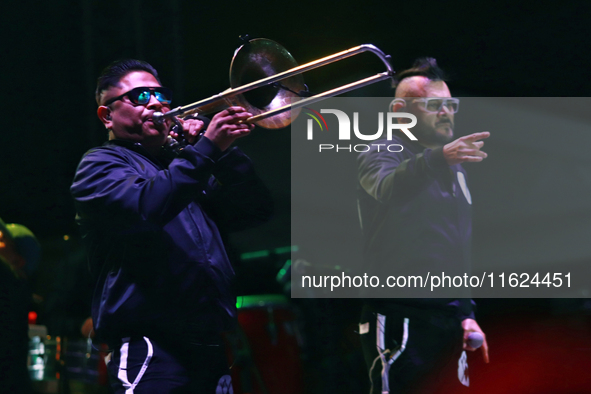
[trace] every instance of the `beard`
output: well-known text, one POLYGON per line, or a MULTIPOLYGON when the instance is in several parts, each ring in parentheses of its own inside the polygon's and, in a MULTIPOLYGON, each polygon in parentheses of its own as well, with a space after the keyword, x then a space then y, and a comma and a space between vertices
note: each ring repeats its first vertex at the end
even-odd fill
POLYGON ((420 143, 429 147, 437 147, 445 145, 453 140, 453 129, 454 125, 452 120, 446 119, 435 123, 434 127, 432 126, 423 125, 423 127, 413 129, 413 132, 415 132, 420 143))

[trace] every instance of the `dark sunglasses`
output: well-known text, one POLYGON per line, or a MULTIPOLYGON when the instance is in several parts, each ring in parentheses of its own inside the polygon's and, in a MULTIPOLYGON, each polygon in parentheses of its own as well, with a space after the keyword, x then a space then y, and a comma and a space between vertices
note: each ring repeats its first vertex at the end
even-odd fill
POLYGON ((161 103, 167 105, 171 103, 172 99, 172 92, 170 89, 163 87, 137 87, 119 96, 110 99, 104 103, 105 107, 109 105, 115 101, 120 100, 124 97, 127 96, 132 103, 138 105, 144 105, 149 103, 152 94, 161 103))

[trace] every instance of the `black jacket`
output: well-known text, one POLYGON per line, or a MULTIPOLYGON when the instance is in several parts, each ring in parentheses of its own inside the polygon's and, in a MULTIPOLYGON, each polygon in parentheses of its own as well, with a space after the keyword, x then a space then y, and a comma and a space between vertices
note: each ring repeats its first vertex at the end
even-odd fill
POLYGON ((138 335, 154 336, 219 331, 230 328, 236 315, 235 297, 232 290, 234 272, 226 253, 220 231, 240 230, 260 223, 270 218, 272 207, 271 195, 254 173, 250 160, 237 147, 222 153, 208 138, 202 138, 193 146, 187 146, 178 157, 168 163, 164 163, 150 156, 140 144, 114 140, 87 152, 80 163, 71 190, 75 202, 82 235, 88 247, 91 273, 96 282, 92 305, 94 327, 100 339, 115 342, 124 337, 138 335))
MULTIPOLYGON (((417 275, 436 274, 457 275, 470 274, 471 256, 471 196, 466 184, 466 174, 461 165, 449 166, 444 158, 442 148, 426 149, 402 135, 394 135, 392 141, 381 140, 374 143, 371 150, 360 154, 358 158, 359 172, 359 208, 364 240, 364 258, 368 270, 382 278, 392 275, 417 275), (396 144, 404 146, 401 152, 389 152, 385 146, 396 144)), ((400 300, 396 302, 428 308, 458 303, 448 299, 423 299, 400 300)), ((463 315, 470 315, 470 302, 462 302, 463 315)))

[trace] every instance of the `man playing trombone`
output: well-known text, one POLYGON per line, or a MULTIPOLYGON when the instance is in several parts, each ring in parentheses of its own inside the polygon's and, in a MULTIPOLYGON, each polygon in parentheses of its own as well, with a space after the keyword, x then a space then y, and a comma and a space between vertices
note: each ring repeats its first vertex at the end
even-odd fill
POLYGON ((109 133, 109 141, 85 154, 78 167, 71 189, 77 211, 77 220, 88 248, 91 271, 95 284, 92 306, 92 317, 97 340, 108 343, 112 353, 108 368, 115 393, 227 392, 231 384, 224 347, 219 333, 233 327, 236 314, 235 297, 232 290, 233 272, 222 239, 222 232, 244 229, 262 223, 270 217, 272 204, 269 192, 255 174, 251 162, 239 149, 230 147, 234 140, 248 135, 255 126, 242 122, 253 115, 235 105, 216 114, 199 139, 204 123, 198 119, 178 120, 182 127, 173 137, 185 139, 188 144, 172 156, 164 150, 172 121, 167 119, 160 123, 153 120, 154 112, 165 113, 170 110, 172 92, 161 85, 157 72, 151 65, 136 59, 113 62, 98 78, 96 93, 98 117, 109 133))

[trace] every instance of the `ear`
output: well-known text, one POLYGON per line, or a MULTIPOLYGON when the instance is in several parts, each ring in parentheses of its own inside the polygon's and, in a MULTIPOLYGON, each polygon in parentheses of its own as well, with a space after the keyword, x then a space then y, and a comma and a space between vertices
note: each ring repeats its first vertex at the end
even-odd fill
POLYGON ((111 129, 112 127, 112 123, 111 110, 109 107, 105 106, 99 106, 97 110, 97 115, 100 121, 104 124, 107 129, 111 129))
POLYGON ((401 110, 402 109, 406 107, 406 102, 404 99, 400 98, 395 98, 390 104, 390 108, 389 108, 391 112, 400 112, 401 110))

